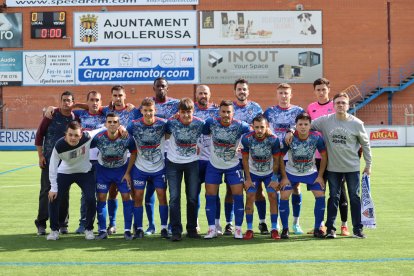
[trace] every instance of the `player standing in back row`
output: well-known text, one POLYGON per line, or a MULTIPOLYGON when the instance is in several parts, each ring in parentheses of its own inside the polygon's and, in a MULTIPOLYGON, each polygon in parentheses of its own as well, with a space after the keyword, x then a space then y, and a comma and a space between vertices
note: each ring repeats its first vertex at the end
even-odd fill
MULTIPOLYGON (((295 120, 298 115, 304 112, 304 111, 301 107, 291 104, 292 92, 292 87, 286 83, 282 83, 277 86, 276 93, 278 104, 274 106, 267 109, 264 113, 274 134, 276 134, 280 141, 283 141, 287 130, 291 129, 295 124, 295 120)), ((293 230, 295 234, 303 234, 302 230, 299 223, 299 219, 302 201, 302 196, 299 185, 296 185, 293 190, 292 200, 293 218, 293 230)), ((287 156, 285 156, 285 163, 287 160, 287 156)))
MULTIPOLYGON (((307 112, 310 116, 312 120, 314 120, 322 116, 330 114, 335 113, 333 101, 329 99, 330 83, 328 79, 320 78, 315 80, 313 84, 314 92, 317 98, 317 101, 310 104, 307 109, 307 112)), ((341 180, 341 192, 339 206, 340 214, 342 223, 341 228, 341 236, 349 236, 350 234, 347 226, 348 214, 348 201, 346 193, 345 179, 341 180)), ((316 152, 316 165, 319 171, 321 159, 319 152, 316 152)), ((326 184, 327 178, 326 173, 325 171, 324 179, 326 184)), ((315 229, 312 229, 309 233, 313 233, 315 229)), ((322 224, 321 228, 322 230, 325 228, 322 224)))
MULTIPOLYGON (((249 94, 250 96, 249 84, 246 79, 240 78, 235 81, 234 86, 234 92, 237 100, 233 102, 234 106, 234 118, 239 120, 244 121, 250 125, 252 124, 254 118, 258 115, 263 113, 263 111, 259 104, 253 101, 248 100, 249 94)), ((256 190, 255 203, 257 211, 259 218, 259 228, 260 232, 264 235, 269 234, 268 228, 266 222, 266 199, 264 193, 262 184, 258 183, 256 190)), ((225 233, 228 232, 228 228, 229 224, 227 224, 225 233)), ((241 164, 242 156, 240 152, 239 156, 241 164)), ((226 219, 227 217, 227 209, 226 211, 226 219)), ((227 200, 226 205, 227 207, 227 200)), ((243 169, 243 163, 242 166, 243 169)))

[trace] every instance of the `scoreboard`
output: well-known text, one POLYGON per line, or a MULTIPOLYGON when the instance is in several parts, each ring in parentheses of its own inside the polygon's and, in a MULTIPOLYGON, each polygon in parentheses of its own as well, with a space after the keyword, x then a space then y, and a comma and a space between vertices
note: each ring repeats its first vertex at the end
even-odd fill
POLYGON ((62 12, 31 12, 31 39, 60 39, 66 37, 66 12, 60 11, 62 12))

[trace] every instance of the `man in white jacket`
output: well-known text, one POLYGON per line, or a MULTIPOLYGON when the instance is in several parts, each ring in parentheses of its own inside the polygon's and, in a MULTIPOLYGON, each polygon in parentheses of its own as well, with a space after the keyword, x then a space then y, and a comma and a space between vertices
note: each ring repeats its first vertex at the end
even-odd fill
POLYGON ((82 132, 81 126, 78 122, 74 121, 69 123, 64 137, 57 141, 53 150, 49 167, 49 176, 51 184, 51 188, 48 195, 49 201, 49 209, 51 233, 47 236, 47 240, 55 240, 59 239, 59 226, 58 221, 59 209, 59 205, 61 198, 70 187, 72 183, 77 183, 81 189, 85 197, 86 205, 86 223, 85 238, 88 240, 96 239, 93 233, 93 226, 96 210, 96 199, 95 197, 96 185, 91 163, 89 159, 89 150, 93 135, 99 132, 103 128, 89 132, 82 132))

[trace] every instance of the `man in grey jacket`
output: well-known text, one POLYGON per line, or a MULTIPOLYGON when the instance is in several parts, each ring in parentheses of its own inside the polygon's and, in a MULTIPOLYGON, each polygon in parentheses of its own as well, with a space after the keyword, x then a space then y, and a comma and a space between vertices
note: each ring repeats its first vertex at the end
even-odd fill
MULTIPOLYGON (((336 238, 336 229, 334 225, 337 213, 341 189, 340 183, 343 176, 346 180, 351 209, 351 214, 353 226, 353 237, 358 238, 366 238, 365 234, 362 232, 361 215, 360 190, 360 159, 358 155, 358 151, 361 145, 365 162, 365 166, 363 173, 370 175, 371 171, 371 153, 368 136, 362 121, 347 112, 349 108, 349 96, 345 93, 339 93, 333 97, 335 113, 318 118, 312 122, 312 129, 319 131, 323 134, 324 139, 327 146, 328 158, 327 175, 330 193, 330 199, 328 202, 327 219, 326 223, 327 231, 326 238, 336 238)), ((287 135, 286 140, 288 140, 291 135, 287 135)))
POLYGON ((327 147, 329 161, 328 162, 327 173, 331 199, 328 205, 326 226, 327 228, 327 238, 335 238, 336 236, 334 224, 337 214, 341 188, 340 184, 343 177, 345 177, 347 185, 351 208, 351 214, 353 226, 353 237, 358 238, 366 238, 365 234, 362 232, 361 215, 360 190, 360 159, 357 153, 361 145, 365 164, 364 173, 370 175, 371 171, 371 153, 368 136, 362 121, 347 112, 349 108, 349 96, 345 93, 339 93, 333 97, 335 113, 330 115, 324 116, 317 119, 312 123, 312 127, 323 134, 327 147))

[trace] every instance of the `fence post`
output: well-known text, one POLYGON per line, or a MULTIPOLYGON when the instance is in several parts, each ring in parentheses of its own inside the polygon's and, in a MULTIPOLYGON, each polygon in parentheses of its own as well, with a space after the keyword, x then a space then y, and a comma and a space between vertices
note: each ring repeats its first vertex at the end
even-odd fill
POLYGON ((379 66, 378 71, 378 82, 377 80, 376 88, 380 88, 381 86, 381 69, 379 66))
POLYGON ((392 92, 388 92, 388 125, 392 125, 392 100, 393 94, 392 92))
POLYGON ((9 108, 6 107, 5 110, 5 124, 4 122, 5 129, 8 129, 9 124, 7 123, 9 123, 8 120, 8 114, 9 108))

